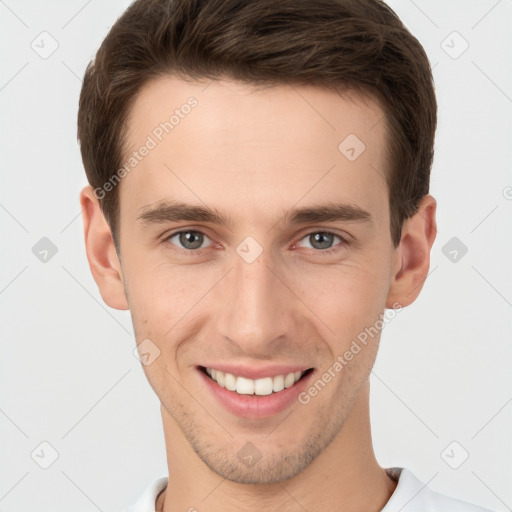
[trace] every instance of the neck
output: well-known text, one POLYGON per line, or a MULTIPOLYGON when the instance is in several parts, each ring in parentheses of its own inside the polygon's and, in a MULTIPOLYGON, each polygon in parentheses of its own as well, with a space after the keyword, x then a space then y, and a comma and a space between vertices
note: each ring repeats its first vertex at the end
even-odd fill
POLYGON ((339 433, 321 454, 303 471, 291 479, 272 484, 241 484, 227 480, 211 471, 194 452, 172 418, 162 406, 162 414, 169 472, 169 482, 167 487, 159 496, 155 507, 158 512, 173 512, 179 510, 207 509, 212 512, 250 512, 292 510, 352 512, 380 512, 393 493, 397 485, 378 464, 374 454, 371 437, 369 410, 369 381, 363 387, 339 433))

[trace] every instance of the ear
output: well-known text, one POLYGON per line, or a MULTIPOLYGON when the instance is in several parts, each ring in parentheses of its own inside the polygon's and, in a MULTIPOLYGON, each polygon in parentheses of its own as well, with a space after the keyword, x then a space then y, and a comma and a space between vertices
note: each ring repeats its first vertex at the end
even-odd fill
POLYGON ((436 201, 431 195, 427 194, 420 201, 417 212, 411 217, 405 221, 403 226, 401 240, 395 251, 395 263, 385 308, 396 308, 397 303, 404 307, 414 302, 422 289, 428 273, 430 264, 430 252, 437 234, 436 215, 436 201))
POLYGON ((80 202, 82 209, 82 214, 87 257, 92 274, 104 301, 110 307, 121 310, 128 310, 128 304, 125 292, 121 265, 114 244, 110 228, 103 214, 98 200, 95 195, 91 186, 87 186, 80 192, 80 202))

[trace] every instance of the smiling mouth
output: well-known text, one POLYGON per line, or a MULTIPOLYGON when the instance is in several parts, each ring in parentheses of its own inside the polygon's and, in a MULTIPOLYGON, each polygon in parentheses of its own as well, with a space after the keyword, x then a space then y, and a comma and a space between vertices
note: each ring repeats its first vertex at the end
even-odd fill
POLYGON ((200 370, 221 387, 242 395, 251 395, 264 396, 278 393, 293 386, 300 380, 313 371, 313 367, 303 371, 262 378, 255 380, 235 375, 210 368, 199 366, 200 370))

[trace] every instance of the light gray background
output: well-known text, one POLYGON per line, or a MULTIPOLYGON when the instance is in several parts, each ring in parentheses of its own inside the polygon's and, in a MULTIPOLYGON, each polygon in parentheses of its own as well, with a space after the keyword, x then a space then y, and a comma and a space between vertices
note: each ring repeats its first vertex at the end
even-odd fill
MULTIPOLYGON (((0 363, 0 511, 117 511, 135 500, 151 480, 167 472, 159 404, 132 352, 135 346, 129 313, 112 310, 103 304, 86 262, 78 193, 86 183, 76 139, 77 104, 84 70, 111 25, 128 5, 129 1, 26 1, 0 0, 1 63, 0 100, 2 115, 0 213, 2 236, 2 264, 0 268, 1 348, 0 363), (59 251, 45 263, 39 260, 31 250, 42 237, 48 237, 59 251), (52 450, 41 442, 48 442, 59 456, 47 470, 39 466, 50 463, 52 450), (39 54, 52 48, 52 38, 59 46, 47 59, 39 54)), ((511 266, 512 200, 511 145, 512 139, 511 0, 451 1, 392 0, 390 4, 425 47, 433 65, 439 104, 439 123, 431 191, 438 201, 438 236, 432 251, 431 273, 417 302, 400 312, 385 329, 372 379, 372 426, 376 453, 381 466, 406 466, 434 489, 499 511, 512 509, 512 275, 511 266), (468 248, 453 261, 453 236, 468 248), (457 469, 452 469, 464 458, 466 451, 470 457, 457 469)))

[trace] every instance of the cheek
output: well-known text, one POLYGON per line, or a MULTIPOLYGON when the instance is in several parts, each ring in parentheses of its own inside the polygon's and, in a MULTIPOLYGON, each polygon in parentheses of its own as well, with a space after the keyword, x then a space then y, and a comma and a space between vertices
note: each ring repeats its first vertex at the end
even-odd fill
POLYGON ((300 284, 302 299, 337 335, 343 335, 343 340, 347 334, 353 335, 363 328, 374 323, 383 311, 389 287, 389 281, 386 263, 382 261, 375 261, 347 262, 342 265, 334 266, 318 267, 315 272, 303 272, 297 279, 300 284))
MULTIPOLYGON (((299 310, 327 336, 335 332, 331 346, 338 352, 344 352, 346 345, 364 329, 373 325, 383 311, 389 285, 389 262, 376 247, 363 252, 350 254, 341 262, 334 264, 304 264, 281 269, 279 273, 293 292, 290 296, 290 312, 299 310), (298 298, 293 302, 294 295, 298 298)), ((125 276, 129 291, 129 304, 138 343, 145 338, 151 338, 166 351, 187 337, 187 325, 190 330, 199 318, 208 319, 208 312, 219 305, 215 298, 219 291, 218 282, 225 272, 225 268, 213 265, 173 265, 149 258, 147 254, 132 252, 133 256, 125 262, 126 268, 125 276)))
POLYGON ((149 318, 153 321, 167 318, 169 323, 175 317, 179 315, 181 309, 185 308, 187 302, 199 288, 197 280, 191 282, 192 272, 183 272, 180 268, 159 262, 155 263, 141 254, 127 262, 125 275, 130 293, 130 309, 136 312, 145 325, 149 318), (172 317, 168 316, 172 312, 172 317))
POLYGON ((145 266, 141 257, 136 266, 128 267, 126 274, 130 292, 129 303, 137 343, 146 338, 151 339, 166 356, 165 360, 172 365, 171 361, 175 359, 182 343, 191 337, 199 319, 207 317, 212 305, 212 288, 222 274, 213 269, 200 271, 200 266, 179 267, 165 263, 152 264, 149 260, 145 266))

